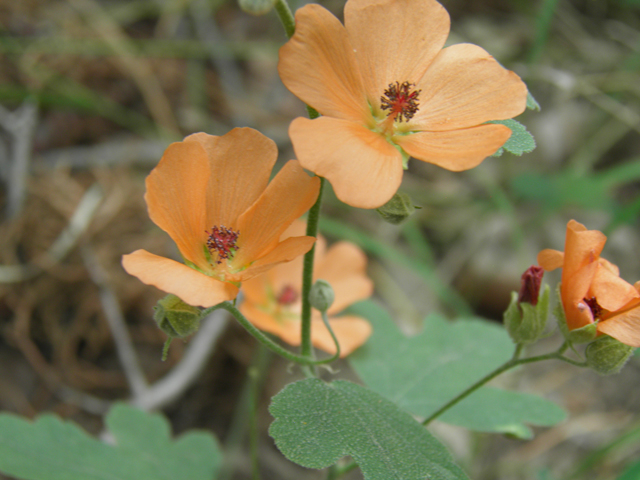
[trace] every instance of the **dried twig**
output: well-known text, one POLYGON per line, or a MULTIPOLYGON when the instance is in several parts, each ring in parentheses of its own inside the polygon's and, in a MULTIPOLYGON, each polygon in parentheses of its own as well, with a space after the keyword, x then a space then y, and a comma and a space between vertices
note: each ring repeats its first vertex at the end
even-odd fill
POLYGON ((29 169, 33 137, 37 118, 37 107, 34 103, 26 102, 19 108, 11 113, 0 105, 0 125, 12 138, 11 145, 7 148, 3 149, 6 154, 5 163, 0 170, 6 172, 6 183, 8 191, 7 213, 10 218, 15 217, 20 211, 26 195, 26 186, 29 169), (12 152, 10 159, 8 152, 12 152))
POLYGON ((213 312, 203 320, 200 330, 190 342, 189 347, 182 359, 165 377, 154 384, 142 395, 131 400, 133 404, 145 410, 155 410, 167 405, 182 395, 187 388, 196 380, 214 349, 218 338, 223 330, 229 315, 221 309, 213 312))
POLYGON ((103 197, 102 189, 95 183, 84 195, 70 220, 68 225, 58 237, 46 253, 34 260, 31 264, 21 265, 10 265, 0 266, 0 283, 13 283, 26 280, 36 275, 42 270, 50 267, 61 260, 68 254, 79 238, 87 229, 103 197))
POLYGON ((86 245, 81 249, 85 265, 93 282, 99 287, 101 303, 115 343, 118 356, 135 399, 146 392, 148 384, 127 330, 126 324, 116 296, 109 285, 106 272, 101 267, 91 248, 86 245))

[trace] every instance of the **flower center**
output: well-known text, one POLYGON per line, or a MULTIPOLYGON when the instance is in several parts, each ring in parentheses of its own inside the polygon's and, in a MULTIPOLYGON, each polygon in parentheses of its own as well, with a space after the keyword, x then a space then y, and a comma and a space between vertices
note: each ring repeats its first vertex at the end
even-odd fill
POLYGON ((388 85, 388 88, 384 91, 384 95, 380 97, 381 105, 381 110, 389 110, 387 117, 399 122, 410 120, 419 109, 418 98, 421 91, 414 88, 416 85, 406 81, 401 84, 397 82, 388 85))
POLYGON ((594 297, 588 298, 584 298, 583 300, 590 309, 592 313, 594 320, 597 320, 601 318, 604 309, 599 305, 595 296, 594 297))
POLYGON ((221 263, 224 258, 226 260, 232 258, 235 253, 238 249, 237 240, 240 233, 235 231, 231 228, 226 228, 223 224, 219 227, 215 225, 211 228, 211 232, 207 231, 206 232, 208 236, 207 241, 207 248, 211 254, 217 253, 218 257, 217 264, 221 263))
POLYGON ((298 298, 298 294, 294 288, 289 285, 285 285, 277 297, 277 303, 280 305, 290 305, 294 303, 298 298))

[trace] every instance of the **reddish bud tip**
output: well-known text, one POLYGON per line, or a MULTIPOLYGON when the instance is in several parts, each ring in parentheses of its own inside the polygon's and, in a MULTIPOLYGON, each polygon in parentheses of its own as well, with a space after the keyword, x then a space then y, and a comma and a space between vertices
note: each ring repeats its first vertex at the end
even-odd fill
POLYGON ((544 273, 544 269, 535 265, 528 268, 523 274, 521 278, 521 288, 518 297, 518 303, 528 303, 534 306, 537 305, 542 280, 544 273))

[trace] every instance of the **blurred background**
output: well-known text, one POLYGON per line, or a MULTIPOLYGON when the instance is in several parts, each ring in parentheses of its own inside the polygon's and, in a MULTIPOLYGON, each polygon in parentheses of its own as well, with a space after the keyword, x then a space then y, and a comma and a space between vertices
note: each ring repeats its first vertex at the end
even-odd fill
MULTIPOLYGON (((0 0, 0 410, 31 417, 48 410, 77 422, 93 435, 102 431, 102 415, 114 400, 137 398, 144 408, 163 408, 177 434, 191 428, 210 428, 222 442, 229 461, 222 478, 249 479, 246 414, 239 407, 254 393, 259 399, 260 460, 264 479, 324 478, 322 473, 296 467, 279 454, 266 433, 271 418, 266 410, 271 396, 297 377, 281 360, 259 357, 254 340, 237 325, 219 316, 198 345, 199 363, 188 366, 190 374, 202 370, 191 385, 174 370, 191 344, 174 341, 167 362, 159 360, 165 338, 152 321, 153 306, 163 293, 124 273, 120 256, 140 248, 165 256, 178 256, 171 239, 147 218, 143 181, 168 144, 196 131, 222 135, 235 126, 252 126, 278 142, 281 162, 294 157, 286 132, 291 119, 305 114, 304 105, 285 89, 277 76, 277 51, 286 39, 275 12, 258 18, 244 13, 233 0, 0 0), (175 387, 173 394, 137 395, 163 378, 175 387), (253 363, 265 372, 259 391, 248 387, 247 370, 253 363)), ((375 211, 354 209, 338 202, 330 189, 325 195, 321 231, 331 241, 348 238, 370 255, 369 273, 376 283, 376 295, 406 332, 418 332, 425 314, 439 311, 451 317, 474 313, 498 322, 521 275, 542 248, 563 248, 566 223, 571 217, 610 236, 603 255, 620 266, 622 277, 632 283, 640 278, 640 0, 450 0, 443 3, 452 16, 451 43, 477 43, 523 78, 543 109, 527 112, 517 119, 534 134, 539 148, 519 158, 507 153, 467 172, 453 173, 413 160, 401 186, 422 209, 401 227, 383 223, 375 211)), ((550 398, 568 410, 569 419, 554 428, 538 428, 533 442, 473 433, 438 424, 435 430, 475 480, 639 479, 640 472, 640 362, 637 355, 618 376, 606 377, 558 363, 538 364, 508 375, 501 384, 550 398)), ((341 18, 343 1, 319 2, 341 18)), ((542 353, 555 348, 557 336, 534 347, 542 353)), ((554 287, 560 276, 546 275, 546 281, 554 287)), ((339 374, 350 376, 346 362, 339 374)))

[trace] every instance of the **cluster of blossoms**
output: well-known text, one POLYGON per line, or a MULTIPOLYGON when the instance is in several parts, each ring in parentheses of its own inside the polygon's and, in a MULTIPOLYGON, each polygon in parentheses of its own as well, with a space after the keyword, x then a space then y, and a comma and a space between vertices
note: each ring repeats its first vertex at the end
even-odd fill
MULTIPOLYGON (((323 7, 312 3, 297 10, 295 35, 279 51, 278 73, 289 90, 321 115, 316 119, 295 118, 288 131, 298 160, 291 160, 268 182, 278 154, 274 142, 250 128, 235 129, 220 137, 199 133, 171 145, 146 180, 146 200, 151 219, 176 242, 185 264, 139 250, 123 257, 126 271, 194 306, 210 307, 235 298, 242 286, 246 298, 240 310, 254 325, 295 345, 300 344, 300 328, 302 255, 312 249, 316 238, 303 235, 304 227, 294 222, 317 201, 321 177, 328 179, 339 199, 356 208, 377 208, 388 202, 398 190, 410 156, 455 172, 473 168, 504 145, 512 130, 489 121, 509 119, 525 111, 527 88, 516 74, 504 68, 483 49, 466 43, 443 48, 451 25, 446 11, 436 0, 347 0, 343 24, 323 7)), ((563 266, 562 297, 569 330, 598 321, 597 330, 630 345, 640 346, 640 292, 619 278, 616 267, 598 256, 606 238, 599 232, 589 231, 574 221, 568 227, 565 253, 546 250, 539 255, 539 263, 546 271, 563 266)), ((318 239, 315 277, 329 281, 336 290, 336 300, 328 313, 333 315, 352 303, 371 296, 373 287, 365 272, 366 258, 356 246, 342 242, 325 251, 324 240, 318 239)), ((329 320, 345 356, 364 342, 372 330, 365 320, 349 316, 329 320)), ((336 349, 329 332, 319 317, 312 317, 312 344, 332 354, 336 349)))

